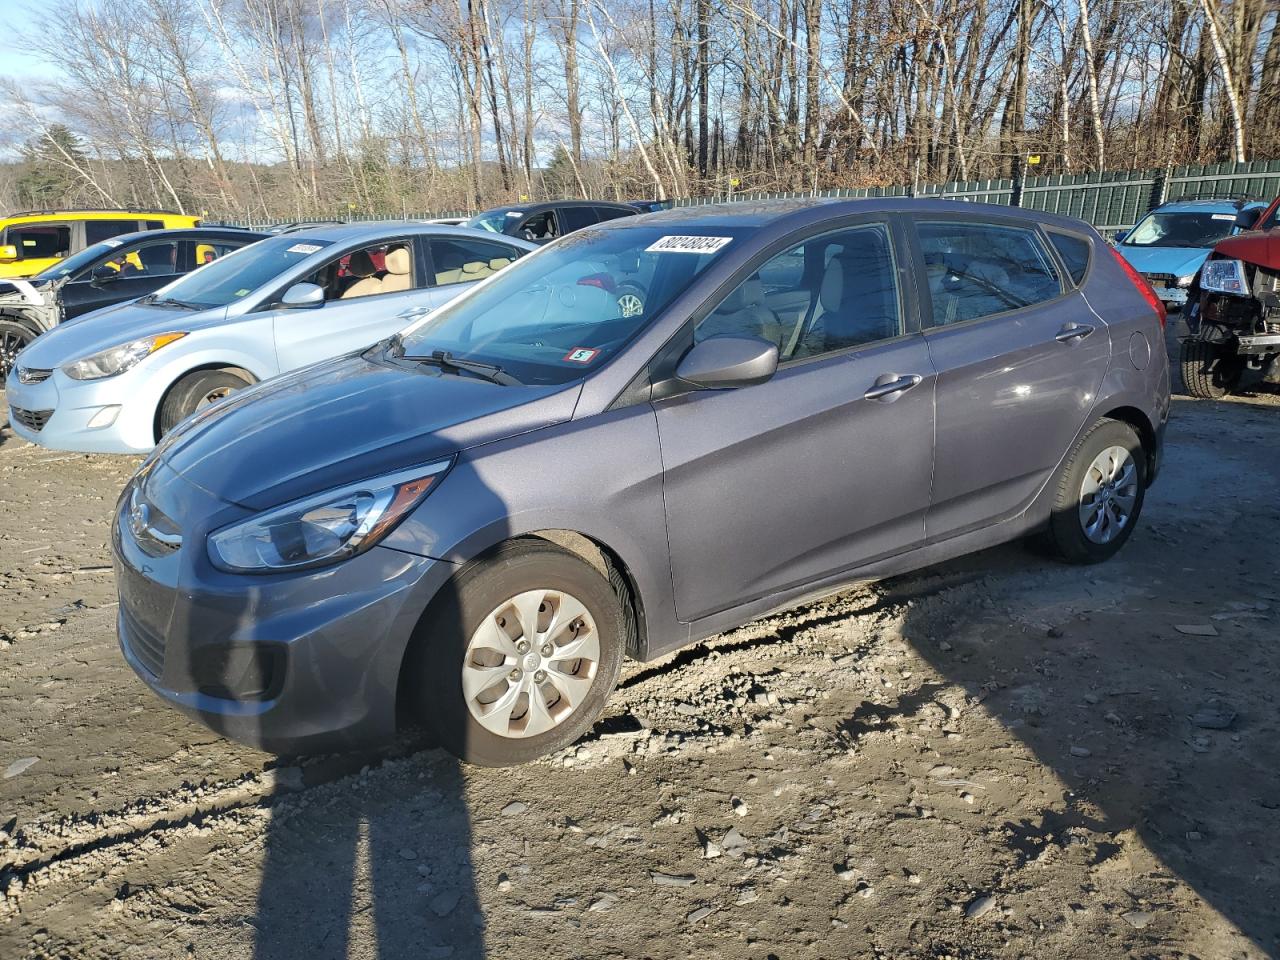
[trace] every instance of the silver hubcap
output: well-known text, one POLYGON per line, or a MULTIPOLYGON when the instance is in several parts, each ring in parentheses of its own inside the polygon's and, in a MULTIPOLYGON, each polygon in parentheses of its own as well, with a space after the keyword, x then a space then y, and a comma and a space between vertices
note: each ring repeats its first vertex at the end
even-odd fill
POLYGON ((1105 544, 1115 539, 1129 523, 1137 500, 1138 491, 1136 466, 1130 453, 1124 447, 1112 446, 1101 452, 1088 468, 1081 486, 1079 505, 1079 516, 1083 531, 1088 539, 1094 543, 1105 544))
POLYGON ((618 298, 618 306, 621 312, 622 317, 627 318, 641 315, 643 312, 643 303, 641 299, 634 294, 624 294, 618 298))
POLYGON ((462 687, 470 714, 480 725, 496 735, 509 738, 525 738, 545 733, 565 721, 582 703, 592 687, 600 659, 599 638, 593 618, 582 602, 561 590, 528 590, 501 604, 485 617, 470 638, 462 663, 462 687))

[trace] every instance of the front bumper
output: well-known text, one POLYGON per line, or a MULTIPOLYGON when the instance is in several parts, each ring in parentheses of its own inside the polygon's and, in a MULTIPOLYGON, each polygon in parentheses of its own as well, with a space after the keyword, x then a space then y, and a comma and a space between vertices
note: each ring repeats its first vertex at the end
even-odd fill
POLYGON ((75 381, 56 369, 43 382, 26 384, 20 382, 16 365, 6 380, 6 398, 11 410, 10 422, 14 432, 25 440, 51 449, 90 453, 145 453, 154 446, 154 411, 141 401, 128 376, 92 381, 75 381))
POLYGON ((288 575, 238 576, 215 570, 204 556, 204 535, 195 536, 171 555, 157 557, 143 551, 118 510, 113 531, 113 549, 120 603, 117 624, 122 654, 135 672, 160 699, 227 737, 275 753, 299 753, 339 750, 389 740, 396 731, 396 698, 400 670, 410 638, 432 596, 456 569, 453 564, 380 547, 333 566, 288 575))

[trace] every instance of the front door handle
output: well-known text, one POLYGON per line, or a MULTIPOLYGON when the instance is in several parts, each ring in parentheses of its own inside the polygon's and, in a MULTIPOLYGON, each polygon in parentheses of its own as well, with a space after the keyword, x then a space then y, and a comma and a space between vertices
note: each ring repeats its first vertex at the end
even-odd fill
POLYGON ((898 395, 921 383, 923 378, 918 375, 911 375, 895 376, 891 374, 885 374, 878 378, 875 384, 864 393, 865 398, 871 400, 893 400, 898 395))
POLYGON ((397 314, 397 319, 409 320, 420 318, 435 310, 435 306, 425 305, 409 308, 397 314))
POLYGON ((1074 323, 1069 323, 1061 328, 1059 332, 1055 335, 1055 340, 1062 343, 1066 343, 1085 338, 1094 332, 1094 326, 1086 324, 1074 323))

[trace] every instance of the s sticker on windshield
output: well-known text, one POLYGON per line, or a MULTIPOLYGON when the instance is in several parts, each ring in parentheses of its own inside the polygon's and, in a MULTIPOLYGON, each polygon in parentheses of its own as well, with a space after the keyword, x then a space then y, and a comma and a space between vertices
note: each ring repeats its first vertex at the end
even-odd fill
POLYGON ((1213 220, 1234 221, 1236 220, 1236 216, 1232 214, 1212 214, 1211 216, 1213 220))
POLYGON ((646 252, 663 253, 676 253, 707 254, 716 252, 732 241, 732 237, 692 236, 664 236, 646 248, 646 252))
POLYGON ((315 253, 322 249, 320 245, 304 243, 298 243, 288 248, 286 252, 291 253, 307 254, 307 255, 315 253))
POLYGON ((235 291, 234 296, 238 298, 246 295, 250 292, 250 288, 238 289, 240 290, 235 291))
POLYGON ((563 357, 563 361, 581 364, 590 364, 601 351, 596 349, 578 347, 573 349, 563 357))

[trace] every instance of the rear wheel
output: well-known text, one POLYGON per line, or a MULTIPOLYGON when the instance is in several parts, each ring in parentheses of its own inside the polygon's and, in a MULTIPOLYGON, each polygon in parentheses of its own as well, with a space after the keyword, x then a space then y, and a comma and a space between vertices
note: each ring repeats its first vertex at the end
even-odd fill
POLYGON ((176 382, 170 389, 162 402, 159 417, 159 432, 162 437, 188 416, 205 407, 248 385, 243 378, 222 370, 204 370, 188 374, 176 382))
POLYGON ((1245 368, 1244 361, 1226 345, 1195 338, 1182 340, 1180 356, 1180 367, 1186 391, 1192 396, 1203 399, 1220 399, 1237 389, 1245 368))
POLYGON ((0 389, 3 389, 4 381, 15 364, 18 353, 28 345, 36 336, 35 332, 24 325, 8 319, 0 319, 0 389))
POLYGON ((1097 563, 1112 557, 1129 538, 1139 517, 1145 497, 1147 460, 1138 435, 1130 425, 1119 421, 1105 419, 1098 422, 1081 440, 1061 468, 1057 478, 1057 492, 1047 535, 1048 546, 1061 559, 1074 563, 1097 563))
POLYGON ((520 764, 567 746, 587 731, 600 714, 620 672, 624 650, 624 617, 619 599, 606 577, 585 561, 538 540, 510 542, 458 574, 434 602, 418 633, 418 643, 408 667, 405 690, 412 690, 419 718, 436 732, 442 746, 461 759, 488 767, 520 764))

